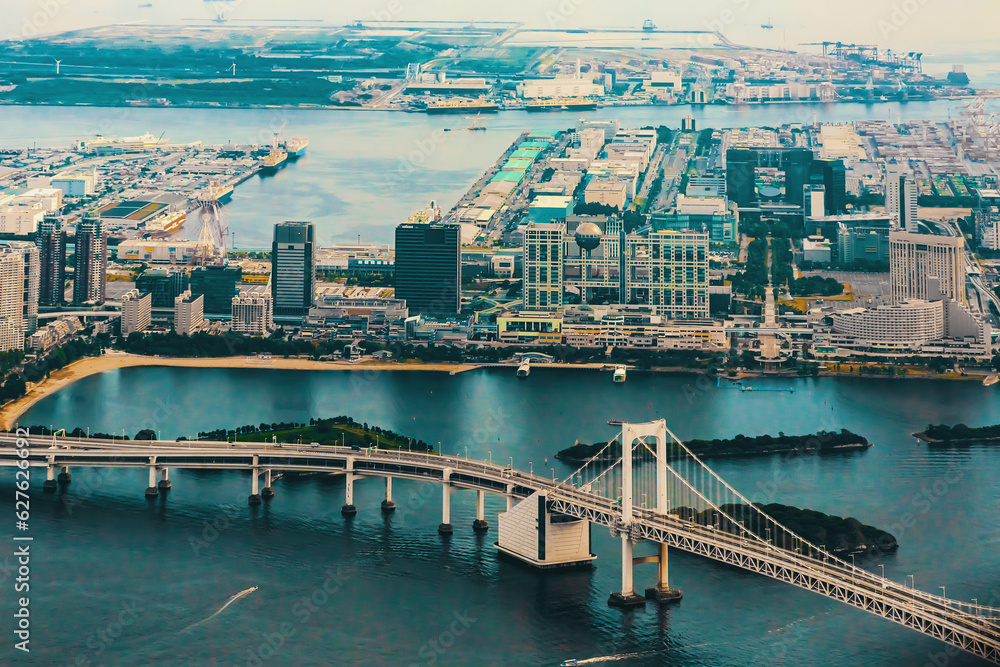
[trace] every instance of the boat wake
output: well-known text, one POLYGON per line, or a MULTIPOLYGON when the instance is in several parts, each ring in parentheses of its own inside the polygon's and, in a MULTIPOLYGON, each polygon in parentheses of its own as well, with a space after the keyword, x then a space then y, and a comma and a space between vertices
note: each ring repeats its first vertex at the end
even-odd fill
POLYGON ((630 653, 608 656, 604 656, 577 660, 570 664, 581 665, 596 664, 613 662, 625 660, 629 660, 653 655, 653 652, 644 652, 642 653, 630 653))
POLYGON ((183 629, 181 632, 186 632, 214 618, 223 612, 226 608, 239 599, 247 596, 258 589, 257 585, 244 590, 232 596, 214 613, 208 617, 183 629))

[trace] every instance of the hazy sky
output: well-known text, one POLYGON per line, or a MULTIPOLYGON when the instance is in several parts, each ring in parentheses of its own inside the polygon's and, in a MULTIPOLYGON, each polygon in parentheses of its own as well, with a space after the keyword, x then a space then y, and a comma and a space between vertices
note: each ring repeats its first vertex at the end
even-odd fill
POLYGON ((454 0, 280 0, 234 0, 230 2, 207 2, 203 0, 152 0, 152 8, 141 8, 142 0, 0 0, 4 9, 0 37, 25 36, 121 22, 166 23, 196 25, 194 21, 214 18, 221 9, 231 19, 318 19, 337 25, 356 19, 518 21, 536 27, 561 27, 638 26, 648 17, 661 27, 680 29, 718 29, 736 42, 754 45, 796 48, 800 42, 829 41, 873 43, 900 51, 922 51, 932 55, 998 50, 995 27, 1000 24, 1000 5, 994 0, 722 0, 679 3, 660 0, 635 0, 611 2, 604 0, 509 0, 485 2, 454 0), (761 30, 762 22, 775 25, 772 31, 761 30))

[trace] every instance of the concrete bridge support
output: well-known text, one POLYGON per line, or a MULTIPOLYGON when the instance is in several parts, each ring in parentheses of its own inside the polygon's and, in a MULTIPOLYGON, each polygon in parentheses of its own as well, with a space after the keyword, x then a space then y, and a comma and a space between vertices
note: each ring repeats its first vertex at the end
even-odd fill
POLYGON ((345 503, 342 508, 342 515, 347 516, 353 516, 357 514, 357 509, 353 503, 353 485, 356 478, 353 472, 353 458, 348 457, 346 463, 346 471, 345 478, 346 482, 345 503))
POLYGON ((485 492, 482 490, 477 490, 476 518, 473 523, 473 530, 477 533, 486 533, 489 529, 489 525, 485 518, 485 492))
POLYGON ((396 505, 392 498, 392 477, 386 477, 385 482, 385 499, 382 501, 381 506, 382 511, 387 513, 395 511, 396 505))
POLYGON ((145 492, 146 498, 155 497, 158 495, 157 481, 156 476, 157 470, 155 461, 155 457, 150 457, 149 466, 149 484, 145 492))
POLYGON ((449 535, 453 533, 453 527, 450 521, 450 501, 451 491, 450 478, 451 470, 447 469, 443 471, 442 504, 442 523, 439 525, 438 532, 443 535, 449 535))
POLYGON ((261 471, 258 465, 260 460, 256 454, 253 458, 253 463, 251 471, 252 483, 252 492, 248 499, 248 504, 252 506, 261 505, 261 497, 259 493, 259 476, 261 471))
POLYGON ((622 542, 622 578, 621 591, 612 593, 608 601, 609 606, 624 608, 629 608, 644 605, 647 598, 635 594, 633 576, 633 561, 634 543, 626 533, 621 536, 622 542))
POLYGON ((57 483, 55 480, 55 474, 56 466, 50 463, 47 467, 46 474, 46 479, 42 486, 45 491, 54 491, 57 487, 57 483))
POLYGON ((168 468, 162 468, 160 472, 161 472, 160 479, 157 485, 158 489, 165 491, 171 488, 171 483, 169 479, 168 468))
POLYGON ((58 475, 57 480, 59 484, 65 485, 71 483, 71 475, 68 466, 61 466, 61 471, 58 475))
POLYGON ((264 473, 265 475, 265 485, 261 492, 262 499, 269 499, 273 498, 274 494, 272 483, 272 469, 266 469, 264 473))
POLYGON ((658 582, 656 586, 645 589, 645 598, 655 601, 662 605, 674 603, 680 601, 683 596, 682 590, 670 588, 668 581, 668 548, 666 544, 658 544, 658 582))
POLYGON ((506 498, 506 511, 511 511, 515 504, 514 499, 514 486, 509 484, 508 483, 505 496, 506 498))

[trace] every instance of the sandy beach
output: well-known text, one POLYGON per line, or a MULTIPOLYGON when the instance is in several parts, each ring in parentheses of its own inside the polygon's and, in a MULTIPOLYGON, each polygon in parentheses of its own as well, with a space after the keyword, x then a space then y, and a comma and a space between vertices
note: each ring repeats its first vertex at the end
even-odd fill
POLYGON ((99 357, 81 359, 51 374, 46 380, 30 388, 25 396, 4 406, 0 411, 0 430, 9 431, 20 417, 37 402, 83 378, 108 371, 139 366, 188 367, 195 368, 251 368, 289 370, 354 371, 404 371, 408 370, 448 372, 454 374, 480 368, 475 364, 444 364, 400 363, 369 361, 354 363, 346 362, 316 361, 305 359, 282 358, 260 359, 252 357, 200 358, 180 358, 150 357, 112 352, 99 357))

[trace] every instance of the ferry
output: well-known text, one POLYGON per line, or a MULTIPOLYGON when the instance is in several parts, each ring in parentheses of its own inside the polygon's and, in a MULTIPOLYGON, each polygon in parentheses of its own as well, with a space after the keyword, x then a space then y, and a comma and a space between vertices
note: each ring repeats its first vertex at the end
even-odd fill
POLYGON ((530 359, 525 358, 521 363, 517 371, 517 378, 527 378, 530 373, 530 359))
POLYGON ((162 136, 158 137, 146 131, 142 136, 132 137, 106 137, 98 133, 94 139, 77 140, 76 149, 81 152, 97 152, 119 150, 123 152, 131 152, 142 151, 156 146, 164 142, 162 136))
POLYGON ((295 160, 302 156, 306 151, 309 145, 309 138, 301 136, 291 137, 291 139, 285 143, 284 147, 288 155, 288 159, 295 160))
POLYGON ((1000 376, 993 374, 983 379, 983 384, 986 388, 993 385, 1000 381, 1000 376))
POLYGON ((613 379, 614 383, 624 383, 626 380, 626 367, 623 365, 619 365, 615 367, 613 379))
POLYGON ((199 194, 198 199, 202 201, 217 201, 221 203, 227 203, 231 198, 234 191, 234 187, 231 183, 218 184, 213 182, 199 194))

